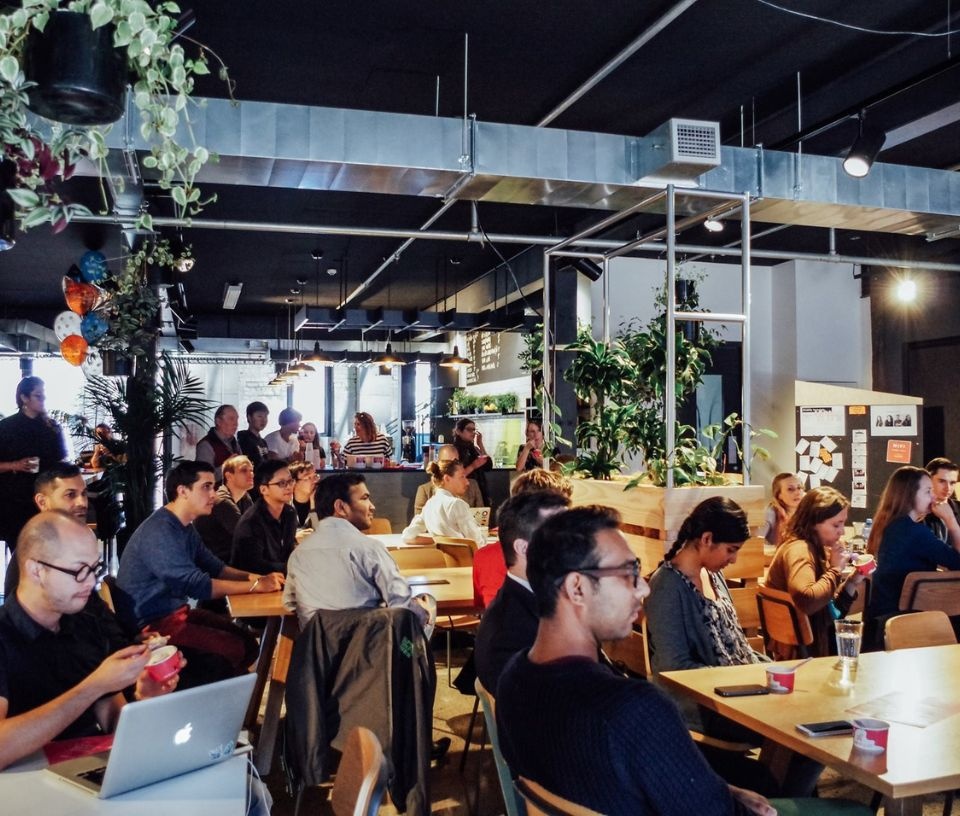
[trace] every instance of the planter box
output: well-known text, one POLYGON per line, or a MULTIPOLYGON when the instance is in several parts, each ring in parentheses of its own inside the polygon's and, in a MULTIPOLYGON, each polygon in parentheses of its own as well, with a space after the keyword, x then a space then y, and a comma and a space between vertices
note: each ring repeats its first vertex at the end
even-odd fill
POLYGON ((712 496, 724 496, 736 502, 746 513, 751 531, 756 530, 763 522, 767 501, 765 488, 760 485, 691 486, 666 488, 643 485, 624 491, 625 481, 603 481, 588 479, 573 479, 572 505, 599 504, 615 507, 622 514, 622 528, 632 548, 641 559, 645 573, 653 569, 673 543, 685 518, 698 503, 712 496))

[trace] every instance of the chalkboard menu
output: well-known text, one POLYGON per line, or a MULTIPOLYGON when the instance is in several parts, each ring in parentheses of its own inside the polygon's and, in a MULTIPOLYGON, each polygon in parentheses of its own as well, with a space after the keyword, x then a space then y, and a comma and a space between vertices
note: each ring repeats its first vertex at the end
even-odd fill
POLYGON ((492 382, 524 375, 519 357, 520 352, 525 348, 522 335, 518 333, 502 332, 504 333, 478 331, 467 335, 467 357, 472 361, 467 370, 466 379, 467 385, 492 382))

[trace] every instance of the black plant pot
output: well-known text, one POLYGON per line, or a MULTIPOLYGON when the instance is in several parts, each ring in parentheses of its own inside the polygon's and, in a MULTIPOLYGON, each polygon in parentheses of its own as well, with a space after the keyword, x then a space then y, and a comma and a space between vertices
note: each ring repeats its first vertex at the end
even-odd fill
POLYGON ((102 350, 101 355, 103 370, 103 376, 110 377, 130 377, 135 375, 136 371, 136 358, 125 356, 116 351, 110 350, 102 350))
POLYGON ((117 121, 124 112, 124 95, 126 75, 126 56, 113 45, 114 27, 107 25, 93 31, 88 14, 58 10, 51 15, 44 32, 33 31, 28 37, 24 52, 24 72, 27 80, 36 83, 28 92, 30 110, 49 119, 73 125, 86 126, 104 125, 117 121))

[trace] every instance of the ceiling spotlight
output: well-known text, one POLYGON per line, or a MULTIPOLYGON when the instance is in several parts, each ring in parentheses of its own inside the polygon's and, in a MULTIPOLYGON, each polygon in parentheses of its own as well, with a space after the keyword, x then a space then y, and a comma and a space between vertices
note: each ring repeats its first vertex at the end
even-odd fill
POLYGON ((319 261, 323 258, 324 254, 322 248, 316 248, 311 252, 311 256, 314 261, 319 261))
POLYGON ((328 267, 326 271, 327 275, 332 277, 337 275, 338 271, 339 270, 335 267, 328 267))
POLYGON ((225 283, 223 299, 223 308, 227 310, 232 310, 236 308, 243 286, 243 282, 225 283))
POLYGON ((904 278, 897 283, 896 290, 896 296, 899 301, 903 303, 910 303, 916 300, 917 292, 917 285, 915 281, 908 278, 904 278))
POLYGON ((459 368, 472 364, 469 359, 460 356, 458 346, 455 345, 452 354, 442 356, 438 363, 441 367, 459 368))
POLYGON ((859 119, 858 136, 843 161, 843 169, 849 175, 855 178, 862 178, 866 176, 881 150, 886 139, 886 133, 879 129, 865 124, 865 114, 861 112, 859 119))
POLYGON ((713 233, 723 232, 724 226, 723 222, 715 218, 709 218, 704 221, 704 226, 706 230, 713 233))

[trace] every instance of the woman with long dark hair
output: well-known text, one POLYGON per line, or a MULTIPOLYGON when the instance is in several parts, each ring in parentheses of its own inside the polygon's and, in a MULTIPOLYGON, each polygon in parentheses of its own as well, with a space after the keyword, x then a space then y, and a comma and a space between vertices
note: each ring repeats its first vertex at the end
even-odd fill
POLYGON ((907 573, 918 571, 932 571, 941 566, 953 570, 960 568, 960 527, 948 502, 935 502, 933 495, 931 478, 925 469, 905 465, 891 475, 883 492, 868 542, 868 551, 877 557, 877 569, 873 574, 871 598, 868 611, 872 641, 878 644, 885 619, 899 611, 899 599, 907 573), (946 524, 950 544, 943 543, 921 520, 929 513, 933 513, 946 524))
POLYGON ((492 461, 483 446, 482 434, 476 427, 474 420, 469 418, 461 418, 455 426, 453 443, 457 450, 459 460, 463 465, 467 477, 476 481, 484 501, 485 506, 490 506, 490 499, 485 477, 486 471, 492 469, 492 461))
MULTIPOLYGON (((838 491, 831 487, 821 486, 811 490, 804 495, 789 523, 785 537, 769 567, 766 584, 770 588, 788 592, 799 611, 808 616, 813 636, 810 652, 817 657, 836 653, 833 625, 835 619, 846 614, 855 599, 865 576, 855 571, 845 579, 841 573, 850 561, 850 555, 842 542, 850 502, 838 491)), ((787 659, 794 656, 792 648, 782 644, 774 644, 776 658, 787 659)))

